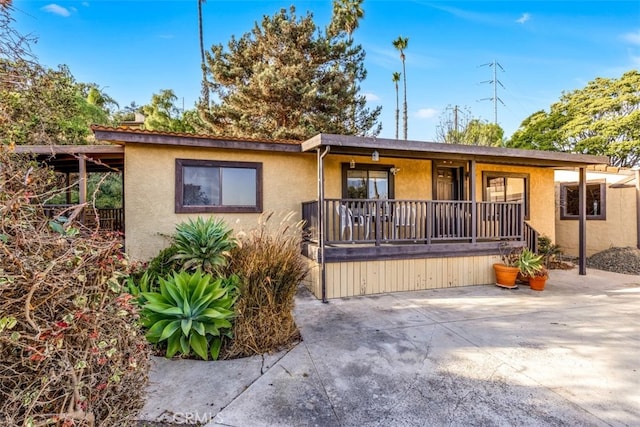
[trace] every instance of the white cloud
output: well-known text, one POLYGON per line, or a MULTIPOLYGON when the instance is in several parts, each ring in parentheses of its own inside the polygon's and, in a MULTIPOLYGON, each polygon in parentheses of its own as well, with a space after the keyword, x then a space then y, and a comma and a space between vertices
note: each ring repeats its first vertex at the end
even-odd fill
POLYGON ((528 13, 523 13, 523 14, 520 18, 515 21, 516 22, 520 24, 524 24, 525 23, 531 19, 531 15, 528 13))
POLYGON ((638 32, 633 32, 627 33, 622 35, 622 39, 632 44, 639 45, 640 45, 640 30, 636 31, 638 32))
POLYGON ((380 100, 380 97, 373 93, 364 93, 365 98, 367 102, 375 102, 380 100))
POLYGON ((419 109, 415 115, 417 118, 426 119, 430 119, 434 117, 438 114, 438 110, 431 108, 422 108, 424 109, 419 109))
POLYGON ((88 7, 89 7, 89 2, 87 1, 85 1, 81 3, 83 5, 81 6, 88 7))
POLYGON ((56 4, 50 4, 40 8, 43 10, 50 13, 65 17, 69 17, 72 13, 67 9, 63 7, 56 4))

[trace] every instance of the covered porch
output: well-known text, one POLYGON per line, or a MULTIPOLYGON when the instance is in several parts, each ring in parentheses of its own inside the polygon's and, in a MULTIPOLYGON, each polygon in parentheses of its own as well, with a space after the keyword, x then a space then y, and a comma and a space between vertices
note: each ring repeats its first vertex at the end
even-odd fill
MULTIPOLYGON (((587 165, 608 163, 607 157, 491 147, 380 139, 322 134, 302 143, 302 152, 316 152, 317 176, 317 198, 301 203, 302 218, 306 225, 303 251, 315 269, 309 284, 318 297, 326 298, 393 291, 493 283, 491 264, 498 261, 503 248, 527 246, 536 252, 539 234, 554 237, 553 169, 570 165, 583 171, 587 165), (405 281, 401 287, 390 282, 405 281)), ((580 274, 586 273, 586 256, 580 259, 580 274)), ((579 237, 585 241, 586 232, 579 237)))
POLYGON ((91 204, 91 196, 87 191, 88 176, 92 173, 106 173, 110 172, 122 175, 124 181, 124 147, 115 145, 24 145, 14 147, 16 153, 31 154, 40 162, 49 166, 58 174, 62 174, 65 197, 64 203, 48 204, 44 206, 46 215, 51 217, 71 215, 79 205, 83 209, 77 217, 85 226, 103 230, 124 233, 125 229, 124 208, 124 194, 120 207, 96 207, 91 204), (78 200, 77 204, 72 202, 71 191, 77 191, 78 200))

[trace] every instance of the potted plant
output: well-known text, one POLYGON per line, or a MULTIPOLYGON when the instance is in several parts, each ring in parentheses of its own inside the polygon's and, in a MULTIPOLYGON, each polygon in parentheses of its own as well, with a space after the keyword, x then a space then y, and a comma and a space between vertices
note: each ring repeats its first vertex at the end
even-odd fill
POLYGON ((532 277, 535 273, 539 271, 544 267, 543 262, 543 255, 538 255, 526 248, 519 254, 519 255, 515 263, 519 270, 519 272, 524 278, 528 278, 532 277))
POLYGON ((529 278, 529 285, 532 290, 539 291, 543 291, 545 287, 546 282, 548 278, 548 271, 546 267, 542 266, 542 268, 533 273, 529 278))
POLYGON ((517 276, 520 270, 517 263, 521 250, 520 248, 513 248, 505 244, 500 245, 501 263, 494 263, 493 266, 496 278, 496 284, 497 286, 510 289, 517 288, 516 281, 517 276))

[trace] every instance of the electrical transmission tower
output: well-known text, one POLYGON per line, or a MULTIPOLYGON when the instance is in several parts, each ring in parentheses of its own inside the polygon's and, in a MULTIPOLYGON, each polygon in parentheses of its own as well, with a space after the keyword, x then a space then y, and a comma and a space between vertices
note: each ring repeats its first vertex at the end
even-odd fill
POLYGON ((493 79, 491 80, 482 81, 481 83, 488 83, 493 84, 493 97, 480 99, 480 101, 488 100, 493 101, 494 105, 494 122, 497 126, 498 122, 498 102, 505 106, 504 102, 499 98, 497 93, 498 85, 505 89, 504 85, 497 79, 497 71, 498 67, 504 72, 504 68, 495 60, 491 63, 486 63, 479 66, 488 66, 493 68, 493 79))

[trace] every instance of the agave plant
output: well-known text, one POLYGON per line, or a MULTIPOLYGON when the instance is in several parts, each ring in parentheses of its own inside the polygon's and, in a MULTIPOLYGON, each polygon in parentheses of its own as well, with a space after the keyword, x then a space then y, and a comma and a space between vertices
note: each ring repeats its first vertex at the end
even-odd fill
POLYGON ((160 292, 146 292, 140 293, 146 302, 141 311, 142 325, 148 328, 146 336, 149 341, 156 344, 167 341, 166 357, 172 357, 179 352, 188 356, 191 351, 206 361, 209 353, 214 360, 218 358, 222 336, 231 336, 231 320, 234 314, 232 309, 237 294, 238 276, 214 279, 210 274, 203 274, 199 269, 192 273, 184 271, 174 274, 166 279, 160 278, 160 292))
POLYGON ((528 277, 534 276, 536 272, 540 271, 543 267, 543 258, 541 255, 537 255, 530 250, 525 248, 520 255, 517 260, 517 266, 519 269, 521 274, 528 277))
POLYGON ((187 222, 183 222, 176 227, 175 244, 178 252, 172 258, 182 262, 184 270, 194 270, 199 268, 207 272, 217 272, 226 264, 229 253, 236 245, 236 240, 231 236, 232 230, 227 227, 223 220, 210 217, 205 221, 202 217, 198 217, 195 221, 191 219, 187 222))

